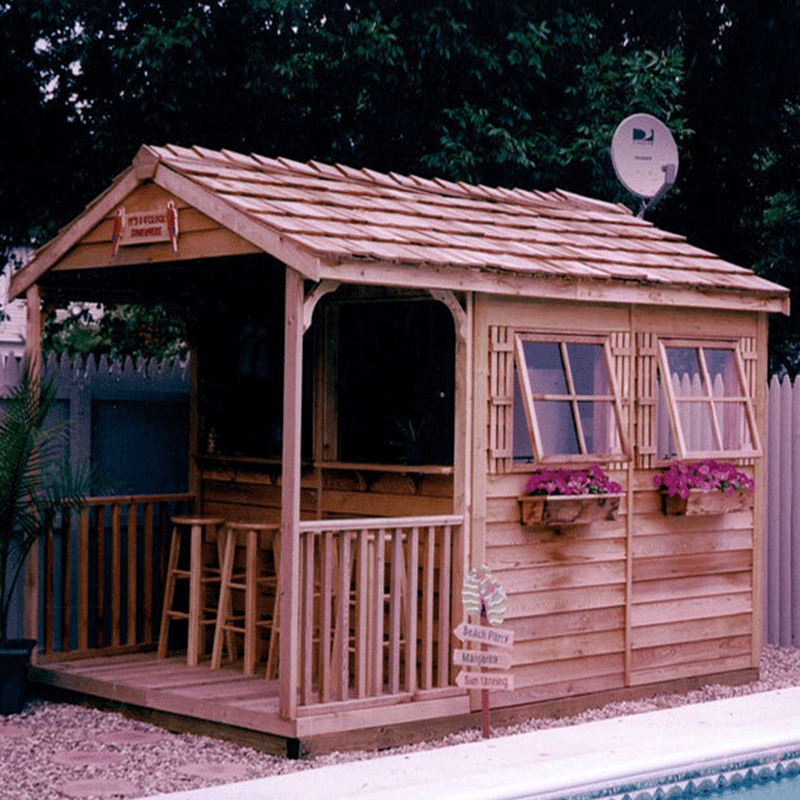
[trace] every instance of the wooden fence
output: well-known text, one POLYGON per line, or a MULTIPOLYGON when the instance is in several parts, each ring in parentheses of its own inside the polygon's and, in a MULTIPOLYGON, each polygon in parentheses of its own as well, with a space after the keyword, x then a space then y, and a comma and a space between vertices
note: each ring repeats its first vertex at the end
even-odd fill
MULTIPOLYGON (((152 494, 162 491, 170 493, 186 491, 188 471, 188 386, 187 363, 178 359, 109 361, 105 356, 96 361, 91 354, 85 361, 80 355, 71 360, 65 355, 58 357, 51 353, 45 360, 43 375, 45 380, 53 380, 57 387, 56 401, 51 412, 53 422, 68 423, 68 439, 64 455, 75 465, 88 462, 97 470, 103 490, 94 494, 152 494)), ((11 387, 18 385, 22 368, 20 360, 12 356, 0 362, 0 403, 11 387)))
POLYGON ((793 384, 787 376, 781 380, 774 376, 769 384, 768 405, 768 428, 766 450, 767 487, 766 508, 766 587, 765 642, 781 645, 800 645, 800 377, 793 384))
MULTIPOLYGON (((187 364, 177 359, 164 361, 127 359, 121 362, 90 356, 85 360, 78 356, 73 360, 51 354, 45 359, 43 375, 46 380, 54 380, 57 387, 56 401, 51 412, 51 422, 69 422, 63 456, 74 464, 87 463, 96 468, 100 483, 93 494, 153 495, 159 492, 179 495, 188 489, 188 387, 187 364)), ((10 356, 0 361, 0 411, 10 389, 19 383, 22 366, 18 358, 10 356)), ((43 599, 39 608, 39 630, 48 629, 48 651, 64 641, 70 649, 70 625, 45 623, 44 612, 47 604, 43 599)), ((22 635, 22 587, 20 582, 11 608, 10 629, 12 635, 22 635)), ((57 566, 61 547, 58 543, 49 562, 40 564, 40 575, 46 575, 48 570, 55 569, 52 579, 59 587, 64 580, 57 566)), ((50 602, 59 604, 51 587, 50 602)))

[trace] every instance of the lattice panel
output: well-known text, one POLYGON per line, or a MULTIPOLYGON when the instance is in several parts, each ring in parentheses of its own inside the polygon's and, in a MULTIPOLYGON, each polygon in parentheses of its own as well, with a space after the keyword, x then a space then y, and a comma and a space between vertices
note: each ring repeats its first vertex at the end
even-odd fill
POLYGON ((657 337, 653 332, 636 332, 636 354, 635 387, 636 406, 634 440, 635 464, 638 469, 648 469, 654 466, 656 452, 657 430, 656 407, 658 392, 657 373, 658 361, 657 337))
POLYGON ((514 376, 513 331, 505 326, 489 326, 489 426, 488 435, 489 449, 489 473, 501 473, 509 471, 513 464, 513 414, 514 376))
MULTIPOLYGON (((756 337, 742 337, 739 344, 744 369, 746 386, 755 407, 758 395, 757 387, 758 377, 758 346, 756 337)), ((740 465, 753 465, 756 461, 753 458, 740 460, 740 465)), ((763 440, 761 443, 762 449, 766 446, 763 440)), ((759 435, 763 435, 762 431, 759 435)))
MULTIPOLYGON (((622 414, 621 426, 626 435, 630 437, 629 422, 630 409, 633 400, 632 383, 632 362, 631 333, 627 331, 611 332, 609 342, 613 361, 614 377, 619 395, 622 414)), ((614 469, 623 469, 628 461, 610 462, 607 468, 614 469)), ((633 447, 633 442, 629 441, 630 446, 633 447)))

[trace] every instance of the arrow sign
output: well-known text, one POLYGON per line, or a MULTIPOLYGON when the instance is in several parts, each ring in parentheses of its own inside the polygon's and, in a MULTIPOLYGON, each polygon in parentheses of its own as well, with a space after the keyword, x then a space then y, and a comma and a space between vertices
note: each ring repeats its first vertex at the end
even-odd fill
POLYGON ((514 641, 514 630, 496 627, 473 625, 462 621, 454 630, 454 635, 461 641, 477 642, 488 645, 509 649, 513 647, 514 641))
POLYGON ((456 683, 459 687, 471 689, 496 690, 514 691, 514 680, 513 675, 506 673, 476 673, 466 672, 461 670, 456 677, 456 683))
POLYGON ((510 669, 512 662, 512 658, 510 653, 500 652, 486 652, 482 651, 453 649, 453 664, 459 665, 490 668, 497 669, 510 669))

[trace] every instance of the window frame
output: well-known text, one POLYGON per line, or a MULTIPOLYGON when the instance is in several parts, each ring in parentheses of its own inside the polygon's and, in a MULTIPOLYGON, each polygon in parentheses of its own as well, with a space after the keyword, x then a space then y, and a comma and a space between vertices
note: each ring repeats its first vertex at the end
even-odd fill
MULTIPOLYGON (((564 463, 614 463, 631 461, 632 454, 615 372, 609 337, 601 335, 576 335, 514 331, 514 350, 515 378, 518 382, 535 463, 541 464, 564 463), (536 400, 546 401, 569 402, 580 453, 557 453, 545 454, 535 408, 536 400), (542 342, 559 346, 568 393, 564 395, 548 394, 537 394, 532 391, 524 351, 524 342, 542 342), (572 365, 569 359, 567 344, 601 345, 611 393, 594 395, 578 394, 575 388, 572 365), (585 434, 578 406, 579 402, 610 403, 613 410, 620 450, 612 453, 596 453, 587 451, 585 434)), ((522 462, 517 460, 512 451, 512 462, 516 468, 522 466, 522 462)), ((614 434, 610 429, 609 438, 614 434)))
POLYGON ((660 464, 675 460, 700 460, 709 458, 726 459, 748 459, 761 457, 763 452, 749 384, 746 376, 739 342, 731 339, 719 339, 690 340, 658 337, 659 369, 667 403, 672 435, 676 451, 675 456, 665 456, 656 451, 656 459, 660 464), (717 414, 716 403, 740 403, 744 404, 745 416, 750 433, 751 448, 734 450, 717 449, 707 450, 691 450, 687 447, 677 403, 704 403, 709 410, 715 440, 721 444, 725 441, 717 414), (705 394, 695 397, 676 397, 671 379, 663 379, 670 374, 667 348, 684 348, 696 350, 705 394), (726 350, 733 353, 741 395, 714 396, 704 351, 710 349, 726 350))

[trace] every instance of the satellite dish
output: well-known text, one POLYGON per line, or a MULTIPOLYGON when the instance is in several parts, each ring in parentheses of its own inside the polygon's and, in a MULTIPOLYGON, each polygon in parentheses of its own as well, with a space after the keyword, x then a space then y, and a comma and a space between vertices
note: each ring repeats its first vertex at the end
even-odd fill
POLYGON ((611 146, 611 158, 618 179, 626 189, 643 200, 639 216, 643 216, 644 211, 654 205, 675 182, 678 168, 678 153, 676 144, 667 126, 650 114, 643 113, 629 116, 619 124, 613 136, 611 146))

